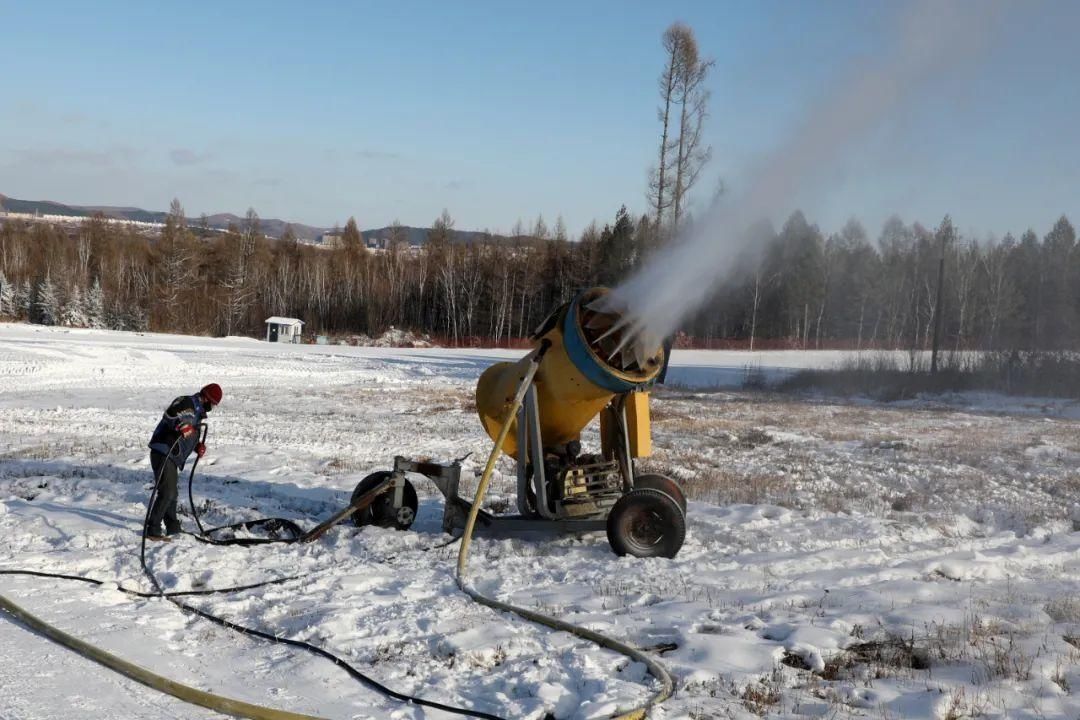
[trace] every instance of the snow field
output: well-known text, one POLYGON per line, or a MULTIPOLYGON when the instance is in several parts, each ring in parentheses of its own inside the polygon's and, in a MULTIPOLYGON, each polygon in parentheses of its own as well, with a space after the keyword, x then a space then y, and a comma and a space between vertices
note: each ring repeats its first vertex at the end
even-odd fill
MULTIPOLYGON (((837 363, 843 354, 676 352, 670 378, 682 387, 657 391, 653 405, 656 454, 646 464, 683 480, 691 498, 687 544, 675 560, 616 559, 602 534, 477 539, 470 567, 474 584, 484 593, 554 614, 660 653, 677 678, 678 692, 657 717, 1077 718, 1080 710, 1080 482, 1076 405, 978 396, 888 405, 797 399, 734 390, 750 365, 776 377, 794 367, 837 363)), ((144 445, 162 409, 174 396, 215 380, 225 387, 225 402, 212 413, 208 453, 194 491, 206 524, 282 515, 310 527, 343 505, 360 477, 389 466, 395 454, 451 459, 472 452, 463 472, 471 480, 490 447, 472 408, 473 382, 486 365, 521 352, 270 345, 258 341, 67 330, 0 324, 0 565, 88 575, 143 589, 137 537, 152 479, 144 445)), ((453 584, 454 547, 441 548, 441 495, 420 483, 421 515, 410 532, 340 526, 313 545, 219 549, 186 538, 151 549, 151 564, 168 588, 218 587, 310 572, 302 581, 193 602, 229 619, 325 646, 396 689, 509 717, 601 718, 646 698, 649 682, 642 667, 590 644, 474 605, 453 584)), ((113 590, 35 578, 2 577, 0 591, 51 623, 168 677, 246 700, 334 718, 435 718, 441 714, 388 701, 317 658, 248 639, 183 614, 165 602, 134 599, 113 590)), ((94 714, 103 718, 214 717, 118 677, 4 620, 0 625, 0 717, 43 718, 94 714)), ((503 461, 490 504, 511 500, 514 467, 503 461)))

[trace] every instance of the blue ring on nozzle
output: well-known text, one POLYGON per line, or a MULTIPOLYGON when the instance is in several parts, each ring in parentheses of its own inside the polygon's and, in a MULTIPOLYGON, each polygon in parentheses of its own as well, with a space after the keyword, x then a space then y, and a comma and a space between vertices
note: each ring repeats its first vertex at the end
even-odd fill
POLYGON ((578 322, 576 321, 581 293, 572 302, 565 315, 563 326, 564 346, 570 360, 590 382, 597 386, 616 394, 626 393, 639 388, 637 384, 624 380, 614 375, 596 359, 589 349, 578 322))

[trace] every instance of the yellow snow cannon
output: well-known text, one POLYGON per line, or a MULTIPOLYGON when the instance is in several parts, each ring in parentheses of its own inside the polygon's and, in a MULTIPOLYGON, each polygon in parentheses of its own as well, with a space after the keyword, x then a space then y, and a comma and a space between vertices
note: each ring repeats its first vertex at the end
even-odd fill
MULTIPOLYGON (((569 528, 583 529, 602 521, 616 553, 643 556, 674 556, 685 536, 685 497, 675 481, 659 475, 634 473, 634 459, 651 455, 649 391, 667 361, 663 347, 631 334, 620 313, 609 306, 607 288, 597 287, 585 291, 551 313, 532 336, 537 348, 546 347, 523 401, 500 448, 518 462, 518 508, 523 518, 534 518, 542 522, 570 523, 569 528), (599 454, 581 453, 581 431, 599 416, 601 448, 599 454)), ((476 389, 476 406, 482 424, 491 438, 496 441, 518 388, 536 351, 517 362, 496 363, 481 374, 476 389)))
MULTIPOLYGON (((518 362, 498 362, 482 372, 476 387, 476 406, 483 427, 502 452, 516 460, 518 515, 494 515, 480 510, 478 530, 531 531, 553 528, 570 532, 605 530, 615 553, 643 557, 673 557, 684 543, 686 527, 686 499, 677 482, 665 476, 635 472, 634 460, 652 454, 648 393, 663 369, 667 358, 661 343, 653 343, 633 334, 619 310, 613 309, 605 287, 587 289, 551 313, 533 335, 534 349, 518 362), (599 417, 600 452, 582 452, 581 432, 599 417)), ((372 474, 355 488, 357 498, 391 477, 393 490, 368 513, 353 516, 358 524, 374 523, 404 529, 413 523, 418 497, 406 474, 417 474, 433 481, 445 497, 443 525, 447 531, 464 528, 473 503, 459 496, 460 464, 396 457, 393 470, 372 474)))

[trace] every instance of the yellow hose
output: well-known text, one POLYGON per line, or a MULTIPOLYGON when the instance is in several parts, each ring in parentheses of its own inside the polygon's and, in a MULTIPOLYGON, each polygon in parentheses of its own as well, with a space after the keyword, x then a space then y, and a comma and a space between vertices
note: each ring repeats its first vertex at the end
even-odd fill
POLYGON ((189 703, 199 705, 221 713, 252 720, 322 720, 315 716, 300 714, 257 705, 217 695, 182 684, 151 672, 76 638, 41 620, 0 594, 0 609, 10 614, 24 625, 85 657, 149 687, 189 703))
POLYGON ((527 371, 523 376, 497 436, 480 481, 466 524, 460 547, 457 568, 457 581, 459 588, 477 602, 501 611, 508 612, 559 631, 565 631, 619 653, 631 659, 645 664, 650 674, 661 683, 661 688, 643 705, 616 716, 613 720, 640 720, 646 717, 649 710, 663 702, 672 695, 674 688, 673 680, 667 670, 658 661, 638 649, 599 633, 537 612, 485 597, 466 583, 467 558, 478 513, 497 460, 512 423, 538 367, 542 352, 537 352, 533 357, 527 371))

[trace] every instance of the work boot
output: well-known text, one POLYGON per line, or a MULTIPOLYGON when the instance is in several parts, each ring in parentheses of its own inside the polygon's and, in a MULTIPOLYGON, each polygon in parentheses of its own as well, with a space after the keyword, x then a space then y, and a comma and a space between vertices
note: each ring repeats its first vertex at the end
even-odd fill
POLYGON ((160 541, 167 542, 172 541, 170 537, 165 535, 149 534, 145 536, 145 540, 154 541, 160 541))

